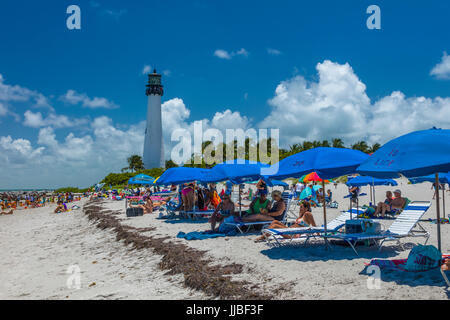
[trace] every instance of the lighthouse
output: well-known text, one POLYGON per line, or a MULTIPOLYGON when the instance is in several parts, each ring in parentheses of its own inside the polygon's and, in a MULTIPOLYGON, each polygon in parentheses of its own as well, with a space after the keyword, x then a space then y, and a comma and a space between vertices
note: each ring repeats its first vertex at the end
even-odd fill
POLYGON ((157 73, 155 69, 152 73, 148 75, 148 83, 146 86, 146 94, 148 98, 147 111, 147 124, 145 134, 143 159, 145 169, 158 168, 165 168, 164 155, 164 151, 162 135, 161 99, 163 95, 163 86, 161 83, 161 75, 157 73))

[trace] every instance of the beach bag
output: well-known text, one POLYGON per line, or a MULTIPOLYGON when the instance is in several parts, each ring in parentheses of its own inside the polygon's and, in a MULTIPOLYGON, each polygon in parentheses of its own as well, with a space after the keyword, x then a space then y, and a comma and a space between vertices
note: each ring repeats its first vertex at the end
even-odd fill
POLYGON ((411 271, 426 271, 440 266, 440 263, 442 259, 442 255, 440 251, 435 247, 431 245, 419 245, 413 248, 410 253, 407 260, 406 265, 406 270, 411 271))

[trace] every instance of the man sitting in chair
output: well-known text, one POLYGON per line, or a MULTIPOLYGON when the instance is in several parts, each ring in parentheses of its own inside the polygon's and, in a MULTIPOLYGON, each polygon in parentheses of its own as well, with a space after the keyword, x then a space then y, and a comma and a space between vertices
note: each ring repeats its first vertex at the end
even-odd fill
POLYGON ((386 200, 383 202, 378 203, 375 213, 375 216, 379 216, 381 212, 381 218, 384 218, 386 212, 387 213, 393 213, 395 212, 403 209, 406 203, 406 199, 401 196, 401 190, 398 189, 394 191, 394 193, 395 198, 392 198, 392 194, 390 191, 386 192, 386 200))

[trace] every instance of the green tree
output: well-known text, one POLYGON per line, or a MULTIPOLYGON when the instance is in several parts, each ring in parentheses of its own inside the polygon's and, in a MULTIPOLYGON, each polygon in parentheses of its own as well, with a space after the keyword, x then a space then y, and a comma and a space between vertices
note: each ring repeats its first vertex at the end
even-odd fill
POLYGON ((345 147, 343 142, 342 139, 338 138, 334 138, 336 139, 332 139, 332 147, 337 148, 343 148, 345 147))
POLYGON ((132 155, 127 159, 128 165, 128 166, 129 167, 121 169, 124 171, 124 169, 127 170, 131 170, 129 171, 134 172, 145 169, 144 168, 144 166, 143 161, 141 156, 137 155, 132 155))
POLYGON ((352 149, 361 151, 367 153, 368 153, 369 149, 369 148, 368 144, 364 141, 360 141, 352 145, 352 149))

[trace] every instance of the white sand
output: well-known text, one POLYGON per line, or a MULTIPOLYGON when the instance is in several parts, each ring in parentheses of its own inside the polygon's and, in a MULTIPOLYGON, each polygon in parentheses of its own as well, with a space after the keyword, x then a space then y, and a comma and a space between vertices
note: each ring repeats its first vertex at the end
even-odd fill
POLYGON ((50 207, 18 211, 12 216, 0 216, 0 241, 1 245, 0 256, 1 269, 0 276, 0 299, 203 299, 203 294, 186 289, 182 285, 182 276, 166 276, 157 266, 161 258, 142 251, 130 251, 121 243, 115 241, 115 236, 110 232, 102 231, 94 226, 80 210, 62 214, 53 214, 54 206, 50 207), (70 265, 79 265, 81 289, 68 288, 67 281, 71 275, 66 273, 70 265))
MULTIPOLYGON (((114 236, 110 231, 101 231, 89 223, 81 211, 58 215, 49 214, 47 209, 36 209, 29 212, 18 212, 13 216, 0 216, 0 240, 2 244, 0 255, 2 270, 0 277, 0 298, 27 299, 45 298, 53 299, 104 299, 176 299, 205 298, 201 293, 188 290, 182 286, 182 276, 167 277, 158 268, 159 257, 153 255, 148 250, 128 252, 124 245, 115 241, 114 236), (66 286, 67 266, 78 263, 82 272, 82 289, 70 291, 66 286), (93 282, 97 284, 92 287, 88 286, 93 282)), ((380 253, 375 248, 359 247, 359 257, 348 247, 334 246, 332 250, 326 250, 320 240, 305 247, 289 248, 269 248, 265 243, 254 243, 255 235, 250 235, 194 241, 175 238, 178 232, 202 231, 209 228, 208 223, 158 220, 156 214, 126 219, 123 201, 106 203, 108 208, 124 212, 118 217, 125 219, 123 223, 138 227, 155 226, 157 230, 147 233, 156 236, 170 236, 173 240, 207 252, 216 261, 223 264, 235 262, 245 265, 244 273, 233 277, 261 284, 267 290, 281 285, 292 289, 276 297, 280 299, 448 299, 449 295, 439 271, 418 274, 402 272, 382 272, 380 289, 367 289, 368 276, 362 273, 365 267, 364 263, 374 258, 406 258, 412 246, 423 242, 423 238, 412 238, 401 240, 407 247, 403 250, 393 242, 388 242, 380 253)), ((412 200, 432 200, 431 184, 407 185, 405 181, 398 180, 404 195, 412 200)), ((334 199, 340 203, 340 209, 328 209, 328 220, 332 219, 349 205, 348 199, 342 199, 347 193, 347 186, 340 184, 337 189, 330 185, 334 199)), ((450 225, 441 225, 443 252, 449 252, 450 225)), ((423 221, 422 226, 431 233, 429 244, 436 245, 436 224, 423 221)), ((376 187, 377 201, 383 201, 385 190, 393 190, 398 187, 376 187)), ((322 208, 315 208, 313 213, 318 224, 322 223, 322 208)), ((435 201, 424 218, 435 218, 435 201)), ((450 214, 450 193, 447 192, 446 211, 450 214)), ((360 204, 367 203, 369 196, 361 198, 360 204)), ((387 227, 393 221, 382 221, 387 227)), ((368 188, 363 188, 363 192, 369 193, 368 188)))

